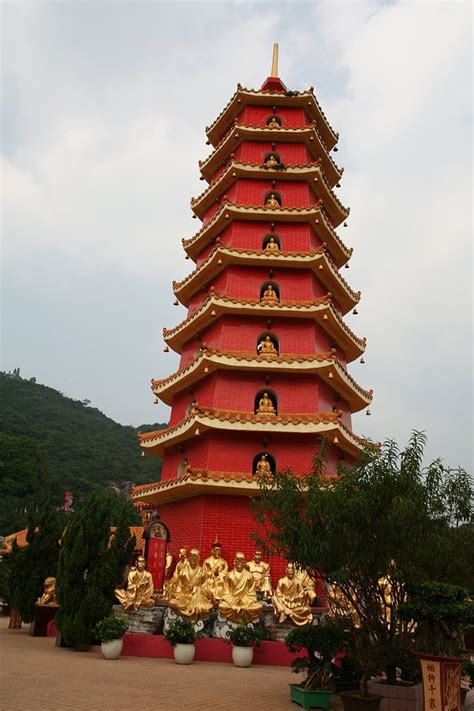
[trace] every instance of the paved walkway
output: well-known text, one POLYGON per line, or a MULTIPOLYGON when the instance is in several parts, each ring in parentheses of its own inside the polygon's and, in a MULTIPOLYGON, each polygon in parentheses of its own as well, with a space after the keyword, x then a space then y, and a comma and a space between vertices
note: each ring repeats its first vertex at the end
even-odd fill
POLYGON ((186 666, 177 665, 171 660, 124 657, 114 660, 105 660, 96 652, 80 652, 55 647, 54 638, 34 638, 28 635, 28 625, 21 630, 7 630, 8 618, 0 618, 0 708, 4 711, 64 711, 68 710, 107 711, 194 711, 200 710, 225 711, 287 711, 299 708, 289 701, 288 683, 298 679, 288 668, 256 666, 245 669, 239 669, 230 664, 217 664, 201 662, 186 666))

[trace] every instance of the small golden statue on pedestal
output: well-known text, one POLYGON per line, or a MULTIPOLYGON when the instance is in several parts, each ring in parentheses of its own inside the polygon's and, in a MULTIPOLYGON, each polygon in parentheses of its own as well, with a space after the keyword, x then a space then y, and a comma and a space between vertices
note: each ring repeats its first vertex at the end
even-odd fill
POLYGON ((43 587, 43 595, 39 597, 36 604, 43 606, 57 606, 58 604, 56 598, 56 577, 47 577, 44 582, 43 587))
POLYGON ((280 250, 278 245, 274 238, 272 236, 266 245, 264 250, 266 255, 275 254, 279 254, 280 250))
POLYGON ((237 624, 243 624, 252 622, 258 619, 262 612, 262 606, 257 600, 254 578, 252 574, 245 568, 245 558, 243 553, 238 552, 235 557, 233 570, 225 576, 222 597, 217 610, 227 619, 237 624))
POLYGON ((271 354, 272 355, 277 355, 278 353, 276 348, 271 340, 270 336, 266 335, 263 341, 260 342, 258 346, 258 351, 257 349, 258 354, 267 355, 271 354))
POLYGON ((278 296, 272 285, 269 285, 265 290, 261 299, 261 302, 268 305, 272 305, 278 302, 279 300, 278 296))
POLYGON ((261 458, 257 463, 255 474, 256 476, 265 475, 272 475, 270 464, 268 461, 266 454, 262 454, 261 458))
POLYGON ((176 579, 171 594, 169 601, 169 607, 181 615, 189 618, 194 624, 200 619, 208 617, 213 605, 212 598, 207 588, 207 576, 199 562, 199 550, 195 548, 191 548, 189 555, 189 560, 182 564, 178 563, 175 572, 176 579))
POLYGON ((115 589, 115 595, 124 610, 130 610, 137 612, 141 607, 150 608, 154 606, 154 586, 152 576, 145 568, 145 558, 141 556, 137 558, 136 566, 131 568, 128 575, 127 588, 126 590, 119 588, 115 589))
POLYGON ((212 555, 204 561, 203 566, 204 571, 207 576, 207 587, 214 600, 219 600, 221 596, 224 577, 228 572, 228 565, 224 558, 221 555, 221 547, 216 536, 216 539, 212 546, 212 555))
POLYGON ((279 622, 282 623, 288 618, 298 626, 303 626, 312 622, 313 617, 308 600, 308 596, 300 579, 296 577, 294 565, 288 562, 286 569, 286 576, 280 579, 273 595, 272 602, 274 610, 279 622))
POLYGON ((272 596, 270 565, 262 560, 262 550, 256 547, 253 560, 249 561, 246 566, 250 573, 253 575, 257 596, 267 600, 272 596))
MULTIPOLYGON (((276 197, 274 193, 272 193, 267 199, 265 203, 265 206, 275 208, 280 207, 280 204, 276 197)), ((268 165, 268 163, 265 164, 268 165)), ((275 163, 276 165, 276 160, 275 163)))
POLYGON ((263 396, 260 398, 256 412, 256 414, 275 414, 276 411, 272 401, 269 396, 267 392, 264 392, 263 396))
POLYGON ((281 128, 281 126, 277 119, 273 116, 272 117, 268 124, 267 123, 267 127, 272 128, 281 128))

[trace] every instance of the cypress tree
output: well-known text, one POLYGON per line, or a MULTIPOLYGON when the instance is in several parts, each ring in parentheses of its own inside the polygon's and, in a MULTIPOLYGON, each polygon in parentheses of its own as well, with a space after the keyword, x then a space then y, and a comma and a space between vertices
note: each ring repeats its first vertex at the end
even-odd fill
POLYGON ((44 581, 48 576, 56 577, 60 547, 60 541, 64 526, 64 517, 52 507, 48 506, 38 519, 30 517, 28 525, 27 538, 27 546, 21 550, 17 545, 15 540, 12 550, 12 556, 9 582, 11 601, 17 608, 24 622, 32 621, 34 614, 34 607, 37 600, 42 594, 44 581))
POLYGON ((114 600, 114 588, 122 581, 123 570, 130 560, 135 544, 135 538, 130 535, 128 513, 124 505, 118 516, 118 526, 111 540, 111 514, 112 502, 110 494, 94 493, 86 501, 82 509, 73 517, 65 535, 58 566, 57 594, 60 609, 56 619, 58 628, 67 644, 72 646, 82 643, 92 643, 94 639, 93 631, 97 623, 104 617, 110 614, 114 600))

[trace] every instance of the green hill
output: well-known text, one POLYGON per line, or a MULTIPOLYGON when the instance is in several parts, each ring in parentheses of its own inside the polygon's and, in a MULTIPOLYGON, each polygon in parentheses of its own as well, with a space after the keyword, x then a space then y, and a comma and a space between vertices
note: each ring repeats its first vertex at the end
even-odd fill
POLYGON ((77 505, 91 491, 115 485, 120 488, 126 482, 143 483, 159 480, 161 473, 161 461, 153 457, 141 457, 136 432, 157 429, 167 426, 157 423, 136 428, 120 425, 95 408, 90 407, 87 400, 81 402, 64 396, 54 389, 20 377, 17 371, 12 375, 0 373, 0 534, 4 535, 25 526, 27 510, 34 510, 48 498, 55 505, 62 505, 64 491, 72 491, 77 505))

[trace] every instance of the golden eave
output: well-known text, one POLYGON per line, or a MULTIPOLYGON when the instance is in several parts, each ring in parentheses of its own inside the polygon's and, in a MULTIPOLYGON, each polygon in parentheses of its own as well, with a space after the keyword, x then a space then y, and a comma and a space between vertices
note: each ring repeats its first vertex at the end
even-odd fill
POLYGON ((172 329, 163 329, 163 336, 168 345, 177 352, 181 350, 185 342, 192 338, 215 319, 224 314, 231 315, 260 316, 267 317, 287 317, 313 319, 338 343, 343 350, 349 362, 360 356, 365 350, 365 339, 357 338, 335 310, 327 296, 314 301, 296 302, 282 301, 272 305, 249 299, 231 299, 212 291, 201 306, 186 319, 172 329))
POLYGON ((292 434, 324 435, 344 451, 354 456, 361 450, 363 441, 355 435, 341 422, 338 413, 315 413, 272 415, 268 416, 256 415, 252 412, 234 411, 223 411, 212 408, 202 408, 198 406, 191 410, 190 414, 176 425, 165 430, 145 433, 139 433, 139 444, 145 452, 149 452, 158 457, 162 457, 166 448, 178 445, 192 437, 199 436, 209 429, 242 433, 247 432, 251 433, 260 432, 279 434, 285 433, 292 434))
POLYGON ((210 127, 206 127, 206 133, 209 141, 215 146, 239 114, 246 106, 251 105, 286 106, 304 108, 309 118, 315 121, 322 138, 328 150, 332 149, 338 141, 338 134, 333 130, 316 98, 312 89, 307 91, 292 93, 290 96, 282 93, 248 89, 239 86, 236 92, 210 127))
POLYGON ((308 208, 274 207, 246 205, 237 205, 226 200, 213 217, 190 239, 182 239, 183 248, 192 259, 196 260, 201 250, 210 242, 217 238, 221 232, 235 220, 270 222, 306 223, 310 224, 315 233, 326 245, 336 266, 340 268, 348 261, 353 251, 345 246, 325 216, 323 208, 315 206, 308 208))
POLYGON ((144 485, 135 486, 132 491, 132 497, 134 501, 140 501, 153 504, 160 504, 188 498, 206 493, 230 495, 253 496, 260 496, 260 489, 256 480, 252 475, 241 472, 212 472, 208 470, 196 469, 192 468, 187 474, 178 478, 168 479, 144 485))
POLYGON ((311 269, 317 276, 320 281, 335 298, 344 314, 354 307, 360 300, 360 292, 354 292, 340 274, 323 247, 315 252, 282 252, 277 255, 267 255, 262 251, 239 249, 225 247, 218 245, 200 266, 181 282, 173 282, 173 290, 175 295, 184 306, 188 306, 193 295, 208 284, 208 282, 229 265, 260 266, 267 268, 276 268, 311 269))
MULTIPOLYGON (((276 170, 260 164, 244 163, 232 161, 216 181, 210 184, 207 189, 196 198, 191 200, 191 207, 196 216, 202 220, 209 209, 238 178, 247 179, 298 181, 306 181, 310 186, 317 197, 323 200, 324 208, 335 228, 349 215, 350 209, 345 207, 337 197, 329 185, 321 168, 320 161, 305 165, 287 165, 284 170, 276 170)), ((278 183, 274 189, 278 190, 278 183)))
MULTIPOLYGON (((324 172, 330 187, 334 187, 341 178, 343 170, 336 165, 327 151, 315 126, 311 125, 299 128, 271 128, 264 126, 257 127, 248 125, 236 124, 230 132, 207 158, 199 163, 200 170, 203 177, 210 182, 214 173, 227 161, 242 142, 247 140, 262 141, 271 143, 277 141, 286 143, 291 142, 304 143, 315 159, 321 159, 324 172)), ((276 151, 278 151, 278 144, 276 144, 276 151)))
POLYGON ((257 371, 284 373, 313 374, 319 377, 334 389, 348 404, 352 413, 359 411, 369 405, 372 400, 372 392, 362 389, 339 362, 333 352, 311 355, 291 354, 283 356, 263 355, 247 352, 226 352, 215 350, 203 349, 187 367, 162 380, 152 380, 152 392, 166 404, 171 406, 175 395, 218 370, 225 369, 244 371, 257 371))

